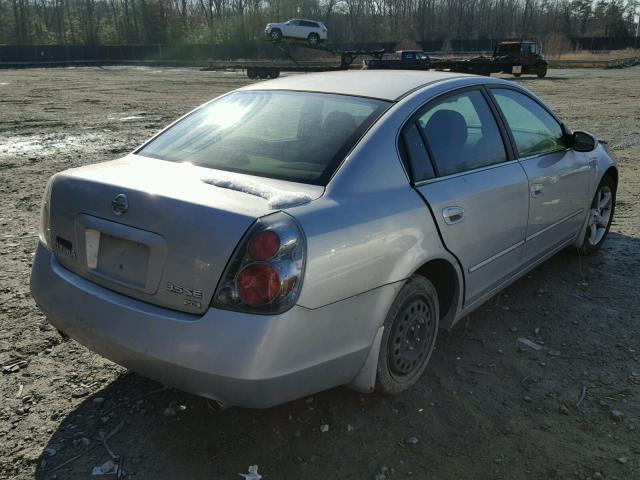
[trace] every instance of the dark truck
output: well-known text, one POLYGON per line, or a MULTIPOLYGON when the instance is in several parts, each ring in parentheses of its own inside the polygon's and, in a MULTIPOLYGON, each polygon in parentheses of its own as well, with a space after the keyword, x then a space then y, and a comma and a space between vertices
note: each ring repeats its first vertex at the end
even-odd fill
POLYGON ((492 57, 482 56, 464 59, 431 57, 425 52, 410 50, 399 51, 393 54, 370 60, 366 64, 368 69, 439 70, 449 70, 455 72, 487 75, 494 73, 503 73, 512 74, 517 77, 523 74, 536 74, 540 79, 546 75, 548 64, 541 52, 540 44, 533 41, 504 41, 497 44, 492 57))
POLYGON ((491 60, 495 64, 504 66, 503 73, 511 73, 518 78, 522 74, 535 74, 540 78, 545 77, 547 72, 548 64, 543 55, 541 50, 541 46, 535 41, 504 41, 498 43, 495 49, 491 60))

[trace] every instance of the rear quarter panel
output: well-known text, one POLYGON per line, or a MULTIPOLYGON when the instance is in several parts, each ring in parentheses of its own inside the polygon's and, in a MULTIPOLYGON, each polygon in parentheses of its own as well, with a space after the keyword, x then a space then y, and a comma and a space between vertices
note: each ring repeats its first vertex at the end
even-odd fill
MULTIPOLYGON (((288 210, 299 221, 307 237, 307 262, 303 288, 297 304, 309 308, 316 308, 384 286, 405 280, 430 259, 446 259, 457 269, 457 261, 444 247, 429 209, 417 191, 411 186, 400 157, 397 142, 400 129, 413 110, 423 103, 424 95, 407 103, 400 102, 392 107, 369 131, 345 160, 329 184, 323 197, 309 204, 288 210)), ((387 310, 375 314, 380 316, 378 323, 382 323, 387 310)), ((459 285, 464 285, 458 269, 459 285)))

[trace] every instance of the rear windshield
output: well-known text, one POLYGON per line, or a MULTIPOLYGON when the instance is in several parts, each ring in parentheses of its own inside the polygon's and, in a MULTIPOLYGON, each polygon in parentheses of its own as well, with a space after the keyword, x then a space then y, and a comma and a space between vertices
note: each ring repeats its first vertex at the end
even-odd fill
POLYGON ((211 168, 314 184, 324 185, 344 158, 371 124, 379 117, 390 103, 379 100, 339 95, 302 92, 277 91, 248 91, 233 93, 211 103, 189 115, 136 152, 140 155, 176 162, 186 162, 211 168))

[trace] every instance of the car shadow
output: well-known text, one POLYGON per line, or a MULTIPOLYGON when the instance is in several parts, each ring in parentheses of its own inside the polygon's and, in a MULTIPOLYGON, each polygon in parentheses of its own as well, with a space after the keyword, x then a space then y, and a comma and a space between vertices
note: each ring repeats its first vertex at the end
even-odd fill
MULTIPOLYGON (((464 319, 451 331, 441 333, 427 373, 415 387, 398 396, 364 395, 346 388, 338 388, 265 410, 230 409, 218 414, 205 399, 163 387, 135 373, 125 373, 85 400, 63 419, 51 436, 36 467, 36 479, 92 478, 92 469, 109 461, 112 453, 120 458, 129 479, 234 479, 255 464, 265 479, 368 478, 393 471, 398 478, 475 478, 480 471, 487 478, 566 478, 578 469, 590 475, 595 467, 589 453, 607 432, 600 424, 597 435, 584 437, 584 427, 557 409, 566 404, 571 415, 580 413, 573 406, 583 381, 572 381, 587 371, 603 376, 611 373, 600 355, 586 354, 592 344, 613 348, 638 334, 638 326, 631 323, 632 314, 621 314, 621 309, 638 307, 619 303, 626 295, 626 282, 638 281, 640 239, 612 232, 603 251, 585 258, 565 251, 538 267, 464 319), (566 438, 580 434, 586 443, 583 449, 567 449, 566 438), (517 342, 524 337, 541 346, 539 352, 517 342)), ((583 407, 597 417, 602 409, 590 397, 583 407)), ((623 444, 625 432, 617 430, 616 434, 623 444)), ((611 466, 609 474, 623 465, 611 466)))

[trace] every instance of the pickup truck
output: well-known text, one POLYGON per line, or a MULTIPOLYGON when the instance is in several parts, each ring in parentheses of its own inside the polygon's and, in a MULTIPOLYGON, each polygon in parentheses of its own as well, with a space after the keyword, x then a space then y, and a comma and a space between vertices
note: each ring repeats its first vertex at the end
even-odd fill
POLYGON ((398 51, 392 54, 385 54, 382 58, 369 60, 366 65, 368 69, 394 69, 417 70, 429 70, 431 67, 430 57, 424 52, 415 50, 404 50, 402 51, 398 51))

